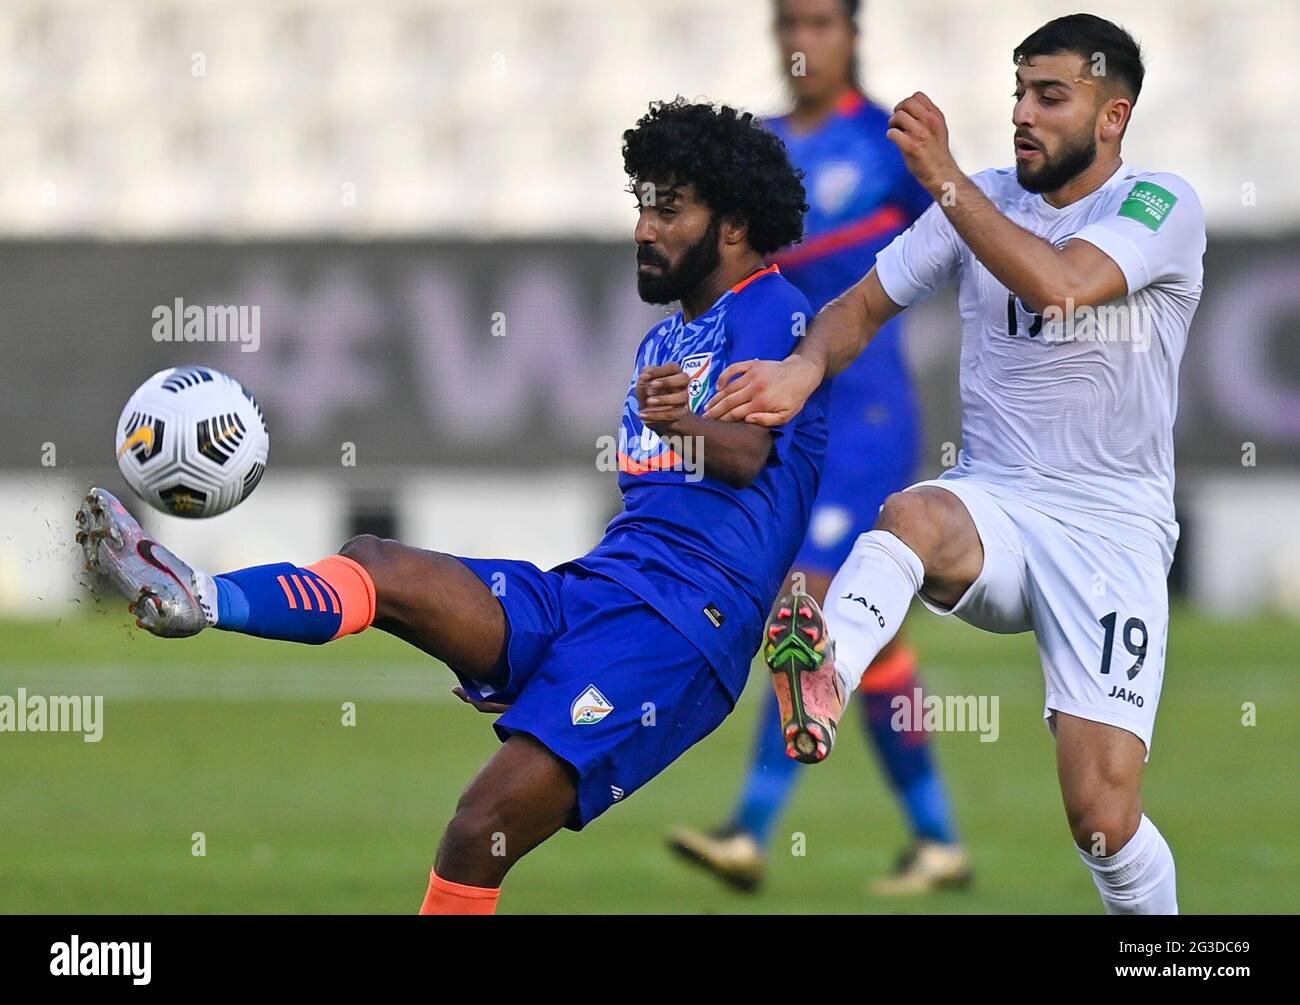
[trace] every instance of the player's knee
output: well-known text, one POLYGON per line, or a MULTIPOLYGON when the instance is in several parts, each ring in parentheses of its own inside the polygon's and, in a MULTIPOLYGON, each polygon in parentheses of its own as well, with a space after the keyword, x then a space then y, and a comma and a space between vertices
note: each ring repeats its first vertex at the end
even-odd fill
POLYGON ((344 544, 338 553, 363 566, 374 577, 375 573, 380 571, 387 560, 390 547, 397 546, 397 542, 380 538, 372 534, 363 534, 354 537, 344 544))
POLYGON ((919 491, 900 491, 888 496, 878 518, 876 525, 877 529, 889 531, 909 546, 924 561, 942 535, 942 514, 935 501, 926 493, 919 491))
POLYGON ((449 880, 479 884, 498 881, 518 856, 512 853, 507 835, 507 810, 500 800, 489 795, 478 793, 472 788, 460 798, 455 814, 445 830, 438 852, 436 867, 440 875, 449 880))
POLYGON ((1128 805, 1126 801, 1102 796, 1091 799, 1081 799, 1066 804, 1067 816, 1072 835, 1077 846, 1097 857, 1108 857, 1119 851, 1136 831, 1141 819, 1141 811, 1139 805, 1128 805))
POLYGON ((375 586, 377 604, 382 608, 387 608, 395 598, 395 590, 402 580, 399 570, 406 547, 399 542, 369 534, 363 534, 352 538, 340 549, 339 554, 354 561, 365 569, 375 586))

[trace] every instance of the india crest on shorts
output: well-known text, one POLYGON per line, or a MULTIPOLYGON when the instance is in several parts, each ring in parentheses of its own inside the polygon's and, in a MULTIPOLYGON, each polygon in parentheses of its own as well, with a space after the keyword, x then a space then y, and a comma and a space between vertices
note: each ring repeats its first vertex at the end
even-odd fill
POLYGON ((589 685, 574 701, 571 706, 571 719, 573 725, 588 725, 598 723, 615 709, 612 705, 594 685, 589 685))
POLYGON ((682 370, 689 378, 688 391, 689 407, 692 412, 698 411, 707 399, 712 376, 712 353, 699 353, 687 357, 682 364, 682 370))

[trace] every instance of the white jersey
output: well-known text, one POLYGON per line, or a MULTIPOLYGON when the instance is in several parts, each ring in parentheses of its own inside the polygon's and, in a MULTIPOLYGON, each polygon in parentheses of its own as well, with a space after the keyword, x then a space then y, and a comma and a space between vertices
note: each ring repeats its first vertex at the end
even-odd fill
POLYGON ((1179 366, 1202 287, 1202 258, 1206 244, 1203 210, 1193 189, 1177 175, 1122 166, 1099 190, 1060 210, 1019 186, 1013 167, 984 171, 971 179, 1006 217, 1059 248, 1074 238, 1094 244, 1117 264, 1127 280, 1128 296, 1101 307, 1076 309, 1073 316, 1036 316, 979 262, 936 204, 878 255, 875 268, 887 296, 905 307, 957 280, 962 334, 960 377, 964 444, 952 475, 971 475, 1004 487, 1022 503, 1114 541, 1150 552, 1154 544, 1167 568, 1179 533, 1173 506, 1174 470, 1173 436, 1179 366))

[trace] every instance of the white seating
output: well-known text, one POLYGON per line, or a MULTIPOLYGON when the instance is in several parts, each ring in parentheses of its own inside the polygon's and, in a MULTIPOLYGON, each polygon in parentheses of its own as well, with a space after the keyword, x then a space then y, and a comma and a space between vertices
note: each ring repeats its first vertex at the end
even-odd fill
MULTIPOLYGON (((662 0, 652 6, 584 0, 298 0, 137 0, 129 5, 72 0, 0 4, 0 141, 5 151, 5 184, 0 187, 0 228, 10 234, 293 234, 298 233, 625 234, 629 212, 622 186, 619 137, 653 97, 708 96, 769 113, 782 102, 781 69, 769 36, 771 9, 766 0, 662 0), (345 199, 345 185, 355 186, 355 206, 345 199)), ((1295 101, 1300 73, 1288 47, 1300 34, 1300 4, 1253 0, 1226 6, 1216 0, 1155 0, 1121 7, 1118 16, 1144 43, 1149 78, 1129 140, 1130 161, 1179 171, 1197 185, 1216 230, 1277 230, 1300 220, 1300 193, 1287 174, 1300 152, 1295 101), (1241 205, 1245 182, 1255 184, 1259 207, 1241 205)), ((994 5, 959 0, 865 4, 862 63, 869 92, 886 102, 924 88, 947 113, 959 161, 971 171, 1010 161, 1011 49, 1042 18, 1041 5, 1025 0, 994 5)))

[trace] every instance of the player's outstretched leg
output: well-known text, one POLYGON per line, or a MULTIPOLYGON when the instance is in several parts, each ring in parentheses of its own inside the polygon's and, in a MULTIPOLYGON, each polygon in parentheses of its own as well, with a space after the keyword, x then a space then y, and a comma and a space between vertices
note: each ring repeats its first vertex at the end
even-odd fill
POLYGON ((266 638, 319 644, 366 628, 375 617, 375 585, 367 571, 352 559, 336 555, 304 568, 286 562, 250 568, 215 577, 193 568, 148 535, 117 498, 102 488, 92 488, 77 511, 77 537, 88 569, 102 576, 127 598, 138 627, 162 637, 188 637, 210 626, 266 638))
POLYGON ((824 617, 818 604, 805 592, 782 594, 773 607, 764 630, 763 657, 773 676, 773 685, 779 705, 787 756, 804 763, 818 763, 829 755, 847 697, 834 666, 834 649, 828 637, 824 617))
MULTIPOLYGON (((806 670, 801 679, 806 707, 816 705, 819 710, 833 709, 837 721, 844 697, 856 691, 866 670, 898 632, 917 593, 923 589, 930 599, 949 608, 957 603, 979 576, 983 563, 982 545, 973 520, 960 498, 943 488, 922 485, 888 496, 874 530, 860 536, 832 582, 827 596, 825 620, 817 610, 817 624, 830 635, 834 657, 806 670), (816 685, 816 696, 807 697, 811 685, 816 685)), ((773 657, 813 663, 803 652, 804 641, 788 642, 782 650, 772 644, 797 638, 796 631, 811 621, 802 613, 816 608, 795 607, 790 596, 780 598, 769 621, 763 654, 776 674, 779 697, 782 664, 773 665, 773 657)), ((828 756, 834 737, 833 730, 804 742, 807 751, 793 749, 789 755, 816 761, 828 756)), ((789 737, 798 738, 801 731, 787 729, 789 737)))
MULTIPOLYGON (((93 488, 78 511, 78 537, 89 568, 103 576, 129 600, 139 626, 159 636, 185 637, 211 627, 280 640, 323 643, 374 624, 455 667, 462 679, 491 681, 499 671, 506 634, 504 611, 489 587, 458 559, 366 535, 351 539, 337 554, 305 567, 286 563, 258 566, 216 576, 194 569, 151 538, 113 494, 93 488)), ((507 741, 467 789, 444 836, 421 911, 425 913, 493 913, 502 878, 513 863, 571 819, 578 803, 572 770, 548 748, 518 734, 507 741)))
POLYGON ((86 568, 103 576, 128 599, 139 626, 162 637, 184 637, 196 634, 208 624, 198 597, 200 590, 195 571, 169 551, 151 539, 115 496, 101 488, 91 488, 78 510, 76 540, 82 547, 86 568))
POLYGON ((472 678, 487 678, 497 669, 505 637, 505 615, 489 588, 458 559, 365 535, 350 540, 338 553, 306 567, 280 562, 214 576, 193 568, 149 536, 118 499, 102 488, 89 491, 77 513, 78 536, 88 568, 100 574, 128 599, 138 626, 160 637, 185 637, 211 627, 264 638, 320 644, 372 626, 393 633, 472 678))

